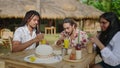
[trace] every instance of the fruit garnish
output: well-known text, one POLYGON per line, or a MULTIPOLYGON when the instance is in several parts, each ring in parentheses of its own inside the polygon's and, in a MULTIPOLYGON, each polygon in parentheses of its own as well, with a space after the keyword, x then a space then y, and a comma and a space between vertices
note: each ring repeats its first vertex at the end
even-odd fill
POLYGON ((30 62, 34 62, 36 59, 36 57, 34 56, 30 56, 29 58, 30 62))

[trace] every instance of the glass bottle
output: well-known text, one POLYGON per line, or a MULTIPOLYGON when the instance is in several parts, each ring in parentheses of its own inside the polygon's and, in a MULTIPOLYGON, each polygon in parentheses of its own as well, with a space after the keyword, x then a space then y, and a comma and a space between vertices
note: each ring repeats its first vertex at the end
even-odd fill
POLYGON ((88 42, 87 47, 88 54, 89 53, 93 53, 93 43, 92 42, 88 42))
POLYGON ((68 49, 66 48, 62 48, 62 57, 63 57, 68 54, 68 49))
POLYGON ((69 58, 71 60, 76 60, 76 51, 75 47, 73 47, 69 58))
POLYGON ((81 44, 76 44, 75 48, 76 50, 76 57, 77 61, 79 58, 80 60, 82 56, 81 51, 81 44))

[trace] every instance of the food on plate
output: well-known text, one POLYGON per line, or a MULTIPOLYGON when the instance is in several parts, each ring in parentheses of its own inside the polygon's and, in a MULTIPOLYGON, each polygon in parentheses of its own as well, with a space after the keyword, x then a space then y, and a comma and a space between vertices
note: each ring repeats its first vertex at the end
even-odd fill
POLYGON ((53 48, 51 46, 47 45, 40 45, 36 48, 35 52, 35 56, 39 58, 48 58, 53 56, 53 48))

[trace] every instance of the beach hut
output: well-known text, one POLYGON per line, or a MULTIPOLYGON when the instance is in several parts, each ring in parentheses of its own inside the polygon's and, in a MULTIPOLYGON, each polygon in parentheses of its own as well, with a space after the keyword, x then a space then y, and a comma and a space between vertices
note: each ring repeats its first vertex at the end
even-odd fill
POLYGON ((63 19, 67 17, 73 18, 79 22, 80 22, 80 25, 82 29, 86 31, 91 32, 91 28, 94 31, 95 31, 96 27, 100 24, 96 23, 98 18, 102 13, 101 11, 91 6, 89 6, 85 4, 81 3, 77 0, 0 0, 0 18, 13 18, 11 17, 18 18, 23 18, 25 13, 27 12, 25 11, 32 10, 37 10, 41 15, 42 19, 55 19, 53 20, 59 19, 63 19), (91 24, 91 27, 90 26, 91 24))

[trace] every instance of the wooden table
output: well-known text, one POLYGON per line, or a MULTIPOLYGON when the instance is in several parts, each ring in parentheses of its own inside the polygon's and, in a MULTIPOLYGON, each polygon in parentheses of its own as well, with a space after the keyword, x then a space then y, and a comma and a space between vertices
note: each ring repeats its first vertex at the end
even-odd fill
POLYGON ((25 57, 34 53, 35 50, 29 50, 27 51, 18 52, 6 55, 0 56, 0 60, 3 60, 5 63, 5 68, 88 68, 89 64, 93 63, 94 60, 96 55, 95 53, 89 53, 91 54, 86 53, 88 54, 84 57, 82 58, 84 59, 86 59, 81 62, 73 62, 75 63, 71 62, 70 62, 63 60, 60 62, 55 63, 51 64, 39 64, 26 62, 24 61, 24 57, 25 57))

